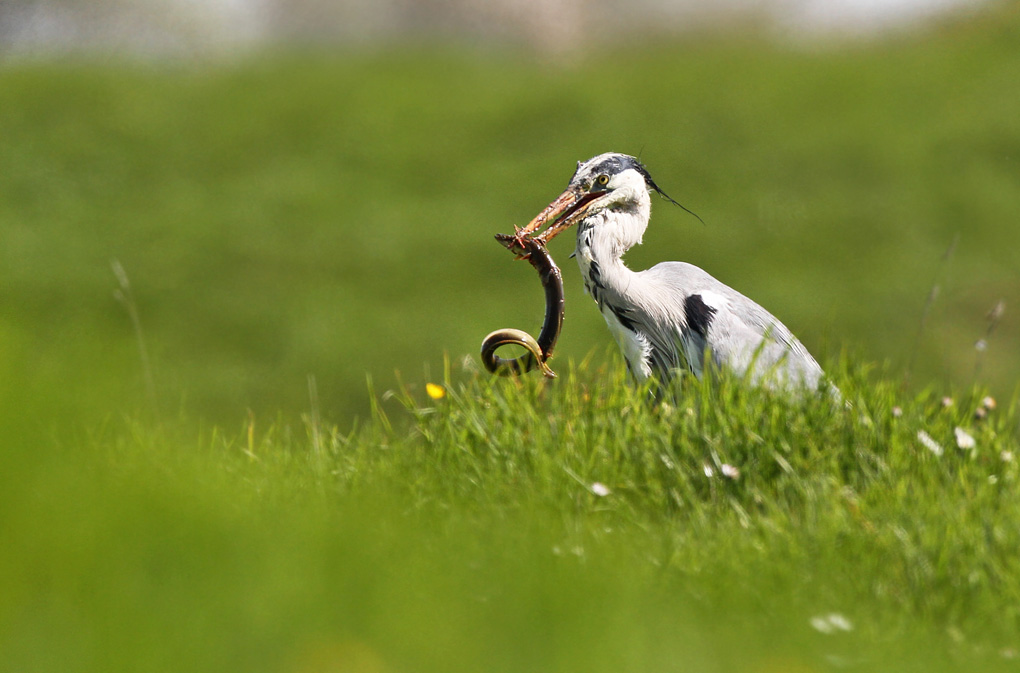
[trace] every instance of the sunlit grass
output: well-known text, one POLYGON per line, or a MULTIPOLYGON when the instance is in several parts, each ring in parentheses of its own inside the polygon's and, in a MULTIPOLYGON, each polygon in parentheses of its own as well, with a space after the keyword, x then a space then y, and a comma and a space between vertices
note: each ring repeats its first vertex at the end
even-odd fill
POLYGON ((307 659, 344 670, 711 670, 1006 670, 1020 645, 1020 537, 1017 526, 1018 420, 1016 402, 990 402, 984 391, 906 396, 895 385, 853 369, 835 375, 849 405, 822 395, 791 399, 726 378, 705 384, 687 381, 668 404, 653 404, 647 390, 628 385, 619 360, 603 365, 560 366, 559 381, 498 379, 452 371, 440 383, 442 397, 414 384, 391 393, 406 411, 377 417, 350 434, 309 415, 300 423, 252 417, 232 431, 185 432, 135 423, 93 434, 78 445, 87 452, 31 469, 17 509, 5 508, 0 645, 14 670, 166 670, 303 670, 307 659), (921 433, 941 448, 931 452, 921 433))

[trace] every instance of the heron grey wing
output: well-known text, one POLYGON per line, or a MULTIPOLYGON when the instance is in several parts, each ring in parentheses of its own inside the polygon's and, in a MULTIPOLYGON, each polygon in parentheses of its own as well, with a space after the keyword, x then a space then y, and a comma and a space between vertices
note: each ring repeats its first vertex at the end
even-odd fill
POLYGON ((807 383, 814 384, 822 374, 820 366, 784 324, 757 303, 722 283, 698 267, 682 262, 668 262, 657 265, 643 274, 650 285, 659 285, 659 295, 682 296, 686 327, 683 331, 685 352, 696 373, 705 352, 709 353, 714 364, 728 366, 741 374, 754 365, 755 371, 766 371, 774 367, 779 368, 807 383))
POLYGON ((725 362, 742 374, 752 367, 755 378, 773 372, 789 382, 814 386, 823 374, 820 366, 801 343, 784 324, 759 305, 735 291, 731 294, 714 315, 710 325, 708 338, 713 356, 718 362, 725 362))
MULTIPOLYGON (((626 295, 620 293, 611 287, 600 287, 598 299, 603 314, 610 313, 620 326, 640 347, 646 365, 661 376, 667 376, 674 370, 683 365, 677 347, 679 336, 678 330, 663 323, 660 313, 648 310, 647 303, 642 301, 639 293, 630 292, 626 295)), ((629 349, 621 342, 621 346, 626 354, 629 349)))
POLYGON ((623 329, 633 334, 642 345, 645 364, 662 378, 671 378, 678 369, 689 369, 700 375, 700 362, 706 345, 704 341, 693 343, 699 337, 689 329, 683 318, 684 278, 672 277, 665 280, 647 272, 631 274, 626 285, 599 284, 594 294, 604 314, 610 314, 623 329))

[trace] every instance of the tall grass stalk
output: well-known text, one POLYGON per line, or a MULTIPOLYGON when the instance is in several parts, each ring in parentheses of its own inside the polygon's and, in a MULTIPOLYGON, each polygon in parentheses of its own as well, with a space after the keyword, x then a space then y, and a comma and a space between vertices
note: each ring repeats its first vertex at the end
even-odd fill
POLYGON ((975 342, 975 351, 974 384, 978 383, 984 361, 985 355, 992 335, 998 326, 1005 312, 1006 305, 1004 300, 1000 299, 989 311, 986 315, 986 326, 984 335, 975 342))
POLYGON ((909 385, 915 366, 931 311, 941 291, 943 280, 957 247, 960 233, 956 233, 947 249, 942 255, 936 269, 933 281, 924 303, 913 342, 904 372, 903 378, 905 386, 909 385))
POLYGON ((150 409, 155 418, 159 419, 159 411, 156 386, 151 362, 137 304, 128 275, 119 260, 113 259, 110 264, 119 286, 114 292, 114 298, 124 306, 130 319, 138 350, 146 394, 150 409))

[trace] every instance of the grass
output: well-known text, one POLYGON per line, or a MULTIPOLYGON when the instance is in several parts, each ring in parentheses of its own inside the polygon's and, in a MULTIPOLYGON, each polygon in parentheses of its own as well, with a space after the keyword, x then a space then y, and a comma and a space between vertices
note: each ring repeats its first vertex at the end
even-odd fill
POLYGON ((1020 650, 1017 352, 1018 154, 1017 12, 1008 4, 923 34, 860 46, 790 49, 749 38, 715 38, 583 54, 573 63, 548 64, 520 54, 420 47, 369 54, 273 54, 217 63, 134 64, 117 61, 6 63, 0 73, 0 581, 0 670, 501 671, 648 671, 1007 670, 1020 650), (790 400, 730 379, 685 384, 666 407, 630 384, 561 244, 569 313, 556 358, 557 381, 492 379, 477 372, 474 356, 482 335, 499 326, 537 327, 542 299, 530 268, 511 262, 489 237, 533 216, 565 183, 574 161, 609 149, 641 153, 660 186, 709 222, 707 226, 659 202, 645 244, 627 257, 637 269, 667 258, 693 261, 773 310, 819 355, 852 407, 810 397, 790 400), (1002 299, 1006 308, 992 324, 984 315, 1002 299))
POLYGON ((345 671, 570 670, 1007 670, 1020 647, 1017 483, 1020 429, 1015 400, 974 419, 985 393, 971 390, 948 405, 932 392, 910 398, 853 370, 836 376, 852 408, 822 398, 787 399, 728 378, 683 386, 669 406, 649 405, 647 392, 627 385, 615 358, 606 366, 567 366, 558 382, 498 380, 455 372, 441 384, 446 394, 437 400, 409 386, 396 393, 414 420, 409 425, 379 416, 352 434, 327 425, 254 424, 229 433, 215 428, 191 437, 145 424, 106 428, 82 439, 4 497, 5 554, 0 580, 3 665, 9 670, 341 670, 345 671), (956 427, 974 438, 974 447, 959 449, 956 427), (941 445, 937 455, 918 436, 922 431, 941 445))

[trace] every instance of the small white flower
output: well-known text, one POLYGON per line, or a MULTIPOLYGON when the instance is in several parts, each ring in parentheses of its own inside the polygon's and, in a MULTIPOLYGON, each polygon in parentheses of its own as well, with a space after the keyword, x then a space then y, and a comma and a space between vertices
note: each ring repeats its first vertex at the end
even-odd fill
POLYGON ((708 464, 704 464, 703 469, 704 473, 707 478, 712 478, 714 475, 714 471, 712 467, 708 464))
POLYGON ((981 403, 983 407, 987 410, 994 410, 997 405, 996 401, 992 396, 987 396, 982 399, 981 403))
POLYGON ((480 371, 475 356, 468 354, 464 354, 461 358, 459 363, 462 370, 469 373, 475 373, 480 371))
POLYGON ((1014 459, 1014 455, 1012 451, 1004 450, 1000 454, 1000 459, 1004 462, 1013 462, 1014 459))
POLYGON ((739 478, 740 474, 739 469, 731 465, 725 463, 720 466, 720 470, 723 475, 731 479, 735 479, 739 478))
POLYGON ((610 489, 605 485, 600 482, 594 482, 590 487, 591 492, 595 495, 601 497, 605 497, 611 493, 610 489))
POLYGON ((816 630, 822 633, 829 634, 833 633, 834 630, 825 617, 817 616, 811 618, 810 621, 811 626, 816 630))
POLYGON ((979 352, 983 352, 987 349, 988 345, 986 339, 980 339, 975 342, 974 348, 979 352))
POLYGON ((829 621, 836 629, 848 632, 853 630, 853 626, 849 619, 839 613, 830 613, 828 616, 829 621))
POLYGON ((892 413, 893 417, 898 418, 902 416, 903 412, 901 407, 899 406, 894 406, 892 409, 892 413))
POLYGON ((941 456, 943 453, 943 447, 924 430, 920 430, 917 434, 918 440, 930 451, 937 456, 941 456))
POLYGON ((946 396, 942 398, 941 403, 944 408, 952 407, 955 403, 952 397, 946 396))
POLYGON ((828 613, 830 614, 815 616, 810 619, 810 623, 813 628, 821 633, 828 634, 832 634, 838 631, 848 632, 853 630, 853 626, 849 619, 839 613, 828 613))
POLYGON ((958 447, 965 450, 974 448, 976 446, 976 442, 973 436, 960 427, 955 427, 954 432, 958 447))

